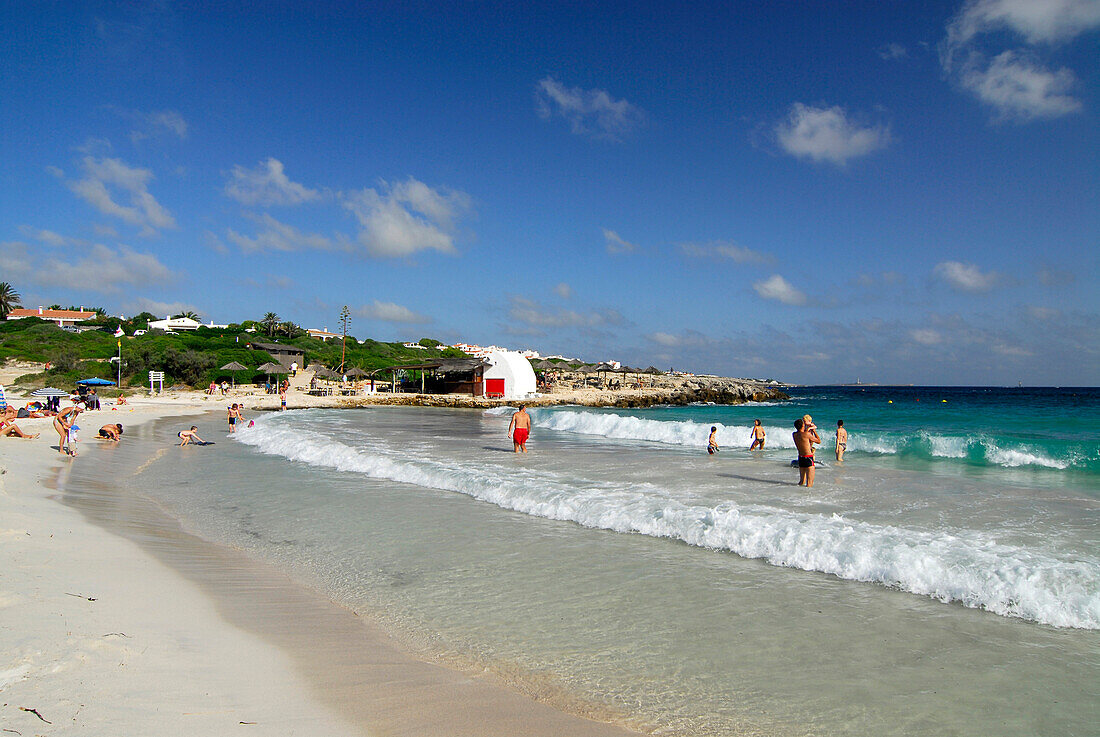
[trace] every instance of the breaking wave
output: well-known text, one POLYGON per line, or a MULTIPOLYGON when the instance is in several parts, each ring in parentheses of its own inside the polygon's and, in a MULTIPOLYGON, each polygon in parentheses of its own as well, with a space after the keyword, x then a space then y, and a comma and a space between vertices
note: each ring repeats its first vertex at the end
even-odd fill
MULTIPOLYGON (((234 438, 261 451, 310 465, 463 494, 514 511, 600 529, 676 539, 697 547, 727 551, 780 566, 830 574, 844 579, 874 583, 971 607, 1060 627, 1100 629, 1100 561, 1090 558, 1061 559, 1057 555, 1005 545, 975 530, 925 531, 848 520, 841 516, 806 513, 726 502, 710 507, 678 501, 674 492, 652 484, 614 485, 525 468, 500 469, 488 463, 410 456, 405 449, 355 447, 302 427, 283 427, 276 418, 261 418, 253 427, 240 430, 234 438)), ((602 414, 606 432, 672 443, 698 430, 696 423, 665 423, 602 414)), ((565 411, 551 416, 563 426, 580 422, 565 411)))
MULTIPOLYGON (((1100 470, 1100 452, 1090 456, 1078 450, 1051 449, 983 435, 949 436, 921 431, 909 434, 877 432, 850 432, 847 451, 928 459, 943 458, 961 460, 974 465, 1096 471, 1100 470)), ((711 426, 717 426, 720 445, 727 446, 750 445, 749 425, 726 426, 719 422, 703 423, 688 420, 680 421, 658 420, 620 414, 566 410, 539 410, 534 413, 536 425, 552 430, 627 440, 654 442, 687 447, 705 447, 711 426)), ((793 449, 792 428, 765 426, 768 448, 793 449)), ((831 443, 831 434, 822 436, 827 448, 831 443)))

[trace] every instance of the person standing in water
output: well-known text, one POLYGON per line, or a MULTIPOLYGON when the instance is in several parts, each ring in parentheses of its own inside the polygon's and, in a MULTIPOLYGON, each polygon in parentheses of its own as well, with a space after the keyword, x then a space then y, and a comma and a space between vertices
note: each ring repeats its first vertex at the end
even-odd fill
POLYGON ((837 420, 836 440, 835 451, 837 461, 842 462, 846 449, 848 434, 843 425, 843 420, 837 420))
POLYGON ((766 433, 761 423, 761 419, 755 419, 751 433, 752 443, 749 450, 760 450, 764 449, 766 433))
POLYGON ((708 454, 712 455, 719 451, 720 449, 717 443, 717 426, 712 426, 708 442, 708 448, 707 446, 708 454))
POLYGON ((813 444, 820 444, 821 440, 812 421, 808 423, 802 417, 794 421, 795 431, 792 435, 798 454, 797 463, 799 470, 799 486, 812 487, 814 482, 815 472, 814 451, 813 444))
POLYGON ((531 421, 530 415, 526 411, 524 405, 520 405, 519 410, 513 414, 508 430, 508 435, 513 438, 514 452, 517 453, 522 452, 527 454, 526 443, 530 433, 531 421))

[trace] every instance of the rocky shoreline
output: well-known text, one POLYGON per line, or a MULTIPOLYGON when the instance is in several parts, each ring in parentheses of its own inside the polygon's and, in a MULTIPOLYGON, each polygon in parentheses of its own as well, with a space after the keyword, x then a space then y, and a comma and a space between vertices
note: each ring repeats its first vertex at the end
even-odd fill
MULTIPOLYGON (((782 401, 790 398, 781 385, 733 378, 702 376, 666 376, 646 377, 646 385, 610 389, 589 387, 575 388, 561 381, 546 392, 522 401, 529 407, 572 405, 596 407, 640 408, 661 405, 679 406, 699 403, 738 404, 747 402, 782 401)), ((353 407, 379 405, 452 407, 481 409, 518 404, 517 400, 492 399, 467 395, 451 395, 407 393, 392 395, 384 393, 360 397, 334 398, 329 406, 353 407)))

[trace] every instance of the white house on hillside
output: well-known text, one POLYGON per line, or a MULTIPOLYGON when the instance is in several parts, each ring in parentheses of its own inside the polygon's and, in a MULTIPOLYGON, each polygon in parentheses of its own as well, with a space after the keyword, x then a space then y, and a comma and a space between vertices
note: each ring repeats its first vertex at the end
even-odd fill
POLYGON ((187 317, 174 317, 168 316, 164 320, 150 321, 148 324, 148 330, 177 331, 192 331, 196 330, 200 327, 217 328, 223 329, 228 327, 228 325, 216 325, 212 321, 206 325, 187 317))

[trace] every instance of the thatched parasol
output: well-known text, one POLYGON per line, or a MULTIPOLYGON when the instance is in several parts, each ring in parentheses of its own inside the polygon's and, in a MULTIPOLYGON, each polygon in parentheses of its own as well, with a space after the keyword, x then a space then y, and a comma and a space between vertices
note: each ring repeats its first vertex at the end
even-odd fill
MULTIPOLYGON (((249 368, 239 363, 240 362, 233 361, 219 368, 219 370, 232 371, 230 372, 245 371, 249 368)), ((231 375, 233 388, 235 388, 235 373, 231 375)))

